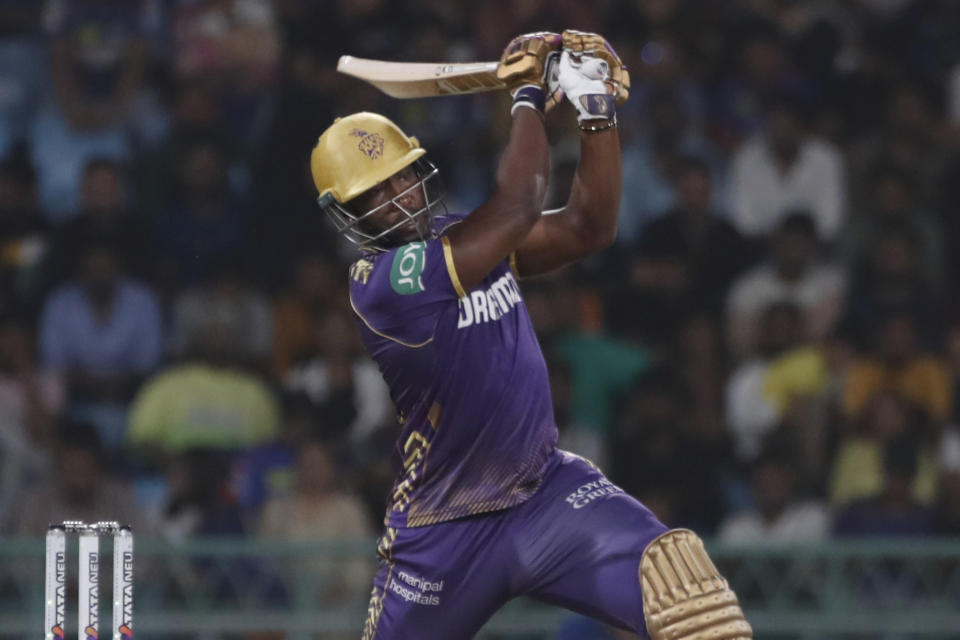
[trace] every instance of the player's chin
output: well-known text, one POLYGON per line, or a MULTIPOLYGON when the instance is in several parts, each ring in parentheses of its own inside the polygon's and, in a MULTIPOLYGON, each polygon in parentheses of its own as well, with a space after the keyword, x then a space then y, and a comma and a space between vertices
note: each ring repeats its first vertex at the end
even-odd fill
POLYGON ((390 245, 401 245, 420 240, 424 237, 417 225, 414 224, 410 223, 406 223, 387 233, 390 245))
POLYGON ((396 230, 399 236, 403 238, 405 242, 420 240, 427 236, 429 227, 428 222, 425 218, 408 219, 401 225, 396 230))

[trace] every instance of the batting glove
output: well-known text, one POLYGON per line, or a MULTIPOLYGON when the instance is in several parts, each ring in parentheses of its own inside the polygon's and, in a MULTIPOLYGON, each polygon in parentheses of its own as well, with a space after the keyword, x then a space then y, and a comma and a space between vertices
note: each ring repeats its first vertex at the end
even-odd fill
MULTIPOLYGON (((574 30, 565 30, 562 35, 563 49, 568 51, 575 57, 588 56, 603 59, 609 64, 609 76, 606 81, 613 90, 617 105, 623 105, 629 97, 630 79, 628 71, 619 56, 609 42, 599 34, 574 30)), ((552 96, 548 101, 547 110, 551 108, 550 101, 557 96, 552 96)))
POLYGON ((520 106, 533 108, 542 113, 545 109, 546 97, 546 77, 551 61, 556 59, 562 43, 560 34, 549 32, 535 32, 516 37, 504 49, 497 72, 497 77, 506 84, 513 98, 512 113, 520 106))
POLYGON ((580 56, 575 58, 569 51, 564 50, 559 61, 558 81, 560 88, 578 112, 578 122, 615 118, 616 104, 613 89, 607 82, 610 76, 607 60, 590 56, 580 56))

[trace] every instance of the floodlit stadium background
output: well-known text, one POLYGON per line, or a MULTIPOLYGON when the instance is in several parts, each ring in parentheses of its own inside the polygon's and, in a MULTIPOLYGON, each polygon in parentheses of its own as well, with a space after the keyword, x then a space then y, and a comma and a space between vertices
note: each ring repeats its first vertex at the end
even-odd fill
MULTIPOLYGON (((49 522, 75 519, 128 521, 137 532, 136 629, 144 638, 357 638, 364 617, 396 423, 375 367, 359 350, 344 289, 351 252, 331 234, 314 203, 306 156, 332 118, 363 109, 385 113, 421 140, 445 178, 450 210, 470 210, 488 193, 509 117, 505 94, 399 102, 333 71, 339 54, 409 61, 494 61, 511 37, 529 30, 576 28, 604 33, 631 69, 634 91, 619 115, 625 184, 616 246, 553 277, 523 283, 550 369, 562 445, 597 461, 613 481, 651 507, 668 525, 692 527, 706 540, 764 640, 944 639, 960 637, 960 306, 960 10, 952 0, 621 0, 572 1, 334 0, 0 0, 0 638, 36 638, 42 621, 42 535, 49 522)), ((564 611, 518 600, 491 620, 482 637, 503 640, 622 638, 564 611)), ((562 205, 578 157, 574 113, 567 106, 549 116, 553 177, 548 206, 562 205)))

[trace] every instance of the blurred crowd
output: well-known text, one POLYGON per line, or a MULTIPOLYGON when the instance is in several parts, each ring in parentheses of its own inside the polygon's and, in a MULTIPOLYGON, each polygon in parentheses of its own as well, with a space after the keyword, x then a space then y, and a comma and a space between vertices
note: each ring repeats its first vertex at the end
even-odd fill
MULTIPOLYGON (((468 210, 484 202, 507 129, 508 97, 492 94, 399 102, 333 70, 339 54, 416 61, 494 60, 513 35, 532 30, 574 28, 605 33, 632 72, 632 98, 619 112, 625 183, 616 245, 564 272, 524 282, 523 289, 550 367, 561 445, 597 461, 614 482, 649 505, 665 523, 735 542, 822 540, 830 536, 960 535, 960 216, 960 11, 951 0, 730 0, 465 1, 431 0, 0 0, 0 534, 37 536, 52 521, 110 518, 171 541, 218 534, 302 541, 373 535, 378 529, 390 483, 396 419, 385 386, 358 341, 345 289, 352 250, 333 234, 317 207, 308 167, 309 150, 334 117, 360 110, 382 111, 419 138, 444 176, 449 210, 468 210)), ((548 116, 553 158, 549 206, 562 206, 579 156, 574 112, 565 106, 548 116)))

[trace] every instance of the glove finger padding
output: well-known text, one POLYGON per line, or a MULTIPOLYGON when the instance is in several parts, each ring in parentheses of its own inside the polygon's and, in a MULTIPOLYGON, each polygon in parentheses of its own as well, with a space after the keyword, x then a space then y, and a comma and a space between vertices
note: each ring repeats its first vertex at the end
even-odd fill
POLYGON ((503 51, 497 71, 497 77, 506 84, 511 93, 525 85, 533 85, 546 90, 545 76, 549 57, 560 50, 562 39, 559 33, 547 32, 535 32, 522 35, 513 39, 503 51))
POLYGON ((627 69, 617 53, 605 38, 599 34, 574 30, 565 30, 562 34, 562 45, 564 50, 569 52, 575 57, 586 55, 606 60, 609 65, 609 77, 606 81, 611 88, 611 93, 616 96, 617 106, 625 103, 629 97, 630 77, 627 69))

